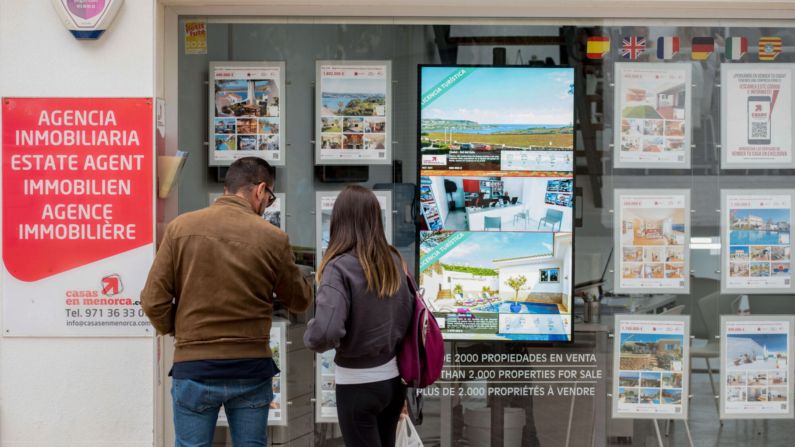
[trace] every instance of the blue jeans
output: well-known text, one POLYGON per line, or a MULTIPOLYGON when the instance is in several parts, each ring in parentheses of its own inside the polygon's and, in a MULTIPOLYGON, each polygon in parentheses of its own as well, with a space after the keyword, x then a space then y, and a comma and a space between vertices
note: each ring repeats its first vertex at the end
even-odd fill
POLYGON ((223 404, 228 421, 234 447, 267 447, 267 433, 269 406, 273 399, 272 378, 267 379, 227 379, 199 380, 174 379, 171 391, 173 403, 174 421, 176 436, 176 447, 211 447, 219 411, 223 404))

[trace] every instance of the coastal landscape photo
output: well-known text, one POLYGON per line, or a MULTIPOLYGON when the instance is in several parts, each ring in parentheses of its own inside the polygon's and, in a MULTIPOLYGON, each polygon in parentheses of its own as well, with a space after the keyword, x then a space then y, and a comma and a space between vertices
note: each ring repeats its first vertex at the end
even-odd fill
POLYGON ((321 116, 325 117, 344 116, 385 116, 386 104, 386 80, 380 79, 334 78, 336 79, 324 79, 322 86, 322 102, 321 116))
MULTIPOLYGON (((531 69, 521 67, 482 67, 474 70, 467 76, 449 87, 421 111, 421 147, 424 154, 443 154, 452 151, 483 151, 494 152, 507 148, 518 149, 536 147, 573 149, 573 70, 557 68, 531 69)), ((430 91, 456 71, 455 67, 423 67, 421 74, 421 92, 430 91)))

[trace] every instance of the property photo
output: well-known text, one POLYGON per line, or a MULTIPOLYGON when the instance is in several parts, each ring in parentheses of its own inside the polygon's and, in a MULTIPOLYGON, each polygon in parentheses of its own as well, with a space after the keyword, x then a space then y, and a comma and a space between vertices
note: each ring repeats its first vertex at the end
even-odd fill
POLYGON ((222 151, 232 151, 236 150, 236 139, 235 135, 215 135, 215 150, 222 151))
POLYGON ((237 150, 244 151, 253 151, 257 150, 257 143, 258 139, 257 135, 237 135, 237 150))
POLYGON ((359 150, 364 149, 364 136, 361 134, 350 134, 346 133, 342 135, 343 145, 343 149, 355 149, 359 150))
POLYGON ((365 133, 385 133, 386 129, 386 117, 365 117, 364 121, 365 129, 365 133))
POLYGON ((386 134, 365 134, 364 140, 365 148, 372 150, 384 150, 385 148, 386 134))
POLYGON ((619 388, 619 403, 638 404, 638 388, 625 388, 621 387, 623 388, 619 388))
POLYGON ((622 262, 643 262, 644 247, 622 247, 622 255, 623 253, 622 262))
POLYGON ((640 382, 640 372, 634 371, 620 371, 619 376, 619 386, 626 387, 638 387, 640 382))
POLYGON ((325 391, 321 391, 321 398, 322 400, 321 405, 323 409, 333 409, 336 411, 337 404, 336 399, 336 392, 334 391, 329 392, 325 391))
MULTIPOLYGON (((748 375, 748 385, 752 384, 752 371, 764 371, 764 378, 766 381, 766 371, 779 369, 783 365, 787 365, 787 334, 728 334, 726 346, 727 370, 746 370, 748 375)), ((759 379, 759 375, 755 373, 754 378, 759 379)))
POLYGON ((665 151, 670 152, 684 152, 684 139, 680 138, 665 138, 665 151))
POLYGON ((660 404, 660 389, 656 388, 641 388, 640 400, 640 404, 660 404))
POLYGON ((661 279, 665 277, 664 269, 664 265, 661 263, 647 264, 649 263, 643 265, 643 278, 648 279, 661 279))
POLYGON ((680 264, 666 263, 665 266, 665 278, 684 278, 684 264, 680 264))
POLYGON ((253 118, 244 118, 242 119, 238 118, 236 124, 238 134, 257 134, 257 119, 253 118))
POLYGON ((751 261, 769 261, 770 247, 768 246, 751 246, 750 251, 751 261))
POLYGON ((770 264, 766 262, 752 262, 750 269, 751 270, 750 277, 770 277, 770 264))
POLYGON ((321 147, 324 149, 342 149, 342 134, 321 134, 321 142, 322 140, 321 147))
POLYGON ((665 388, 682 388, 683 382, 682 383, 683 377, 682 373, 667 373, 662 373, 662 386, 665 388))
POLYGON ((328 375, 335 376, 336 366, 334 362, 334 358, 336 354, 336 351, 332 350, 331 351, 327 351, 321 354, 321 375, 324 376, 328 375))
POLYGON ((788 401, 788 390, 786 386, 782 387, 770 386, 768 389, 769 393, 768 393, 770 401, 780 402, 784 402, 788 401))
POLYGON ((279 118, 259 118, 258 121, 259 130, 259 134, 279 134, 279 118))
POLYGON ((684 137, 685 135, 685 121, 679 121, 665 120, 665 136, 684 137))
MULTIPOLYGON (((465 240, 436 258, 435 262, 422 271, 419 280, 432 311, 436 313, 465 313, 534 314, 562 315, 571 313, 571 283, 567 277, 571 271, 571 234, 536 233, 528 232, 475 232, 462 234, 468 235, 465 240)), ((420 232, 420 253, 423 257, 451 237, 462 233, 445 231, 441 232, 420 232)), ((555 325, 559 319, 553 319, 555 325)))
POLYGON ((215 118, 215 127, 214 134, 236 134, 236 118, 215 118))
POLYGON ((669 246, 665 248, 666 259, 664 261, 674 263, 679 263, 684 262, 684 252, 685 246, 669 246))
POLYGON ((356 117, 385 115, 387 85, 385 79, 343 78, 323 78, 321 83, 322 93, 321 116, 335 116, 356 117))
POLYGON ((770 386, 777 385, 787 385, 787 371, 768 371, 768 381, 770 386))
POLYGON ((643 262, 652 263, 658 263, 663 261, 664 251, 665 247, 659 246, 651 246, 649 247, 643 247, 643 262))
POLYGON ((643 135, 643 120, 637 119, 622 119, 622 134, 629 136, 638 136, 643 135))
POLYGON ((685 224, 685 213, 683 208, 624 208, 622 212, 622 221, 631 224, 632 232, 628 231, 626 235, 622 235, 622 246, 653 246, 684 245, 685 224))
POLYGON ((767 372, 761 371, 763 372, 748 372, 748 386, 764 386, 768 385, 767 376, 767 372))
POLYGON ((747 397, 747 401, 752 402, 765 402, 769 401, 767 391, 767 387, 757 387, 749 386, 747 389, 748 396, 747 397))
POLYGON ((727 372, 726 377, 728 386, 747 386, 746 377, 746 371, 734 371, 732 372, 727 372))
POLYGON ((622 268, 622 274, 623 278, 632 279, 643 279, 643 265, 623 265, 622 268))
POLYGON ((661 374, 658 372, 641 372, 641 387, 646 387, 661 388, 661 374))
MULTIPOLYGON (((681 371, 683 351, 682 345, 683 335, 664 334, 621 333, 620 366, 620 371, 658 371, 662 372, 681 371)), ((641 380, 642 387, 644 378, 642 375, 641 380)))
POLYGON ((509 232, 513 231, 548 232, 571 232, 573 209, 570 205, 572 182, 568 178, 524 177, 428 176, 421 179, 429 183, 438 205, 445 230, 472 231, 496 231, 509 232))
POLYGON ((342 133, 342 117, 321 117, 321 132, 331 132, 342 133))
POLYGON ((215 117, 239 117, 248 116, 255 117, 278 116, 279 96, 279 90, 278 83, 270 79, 215 79, 215 117))
POLYGON ((750 246, 730 246, 730 254, 729 256, 731 261, 750 261, 750 246))
POLYGON ((770 256, 772 261, 790 261, 790 245, 774 245, 769 248, 771 249, 770 256))
POLYGON ((644 136, 642 145, 643 149, 643 152, 662 152, 664 148, 664 142, 662 137, 650 136, 645 138, 644 136))
POLYGON ((726 388, 727 396, 727 400, 730 402, 743 402, 747 401, 747 387, 736 387, 732 386, 726 388))
POLYGON ((643 131, 644 136, 663 136, 663 120, 644 120, 643 131))
POLYGON ((662 396, 661 403, 665 404, 678 405, 682 404, 682 389, 662 389, 662 396))
POLYGON ((345 117, 343 121, 343 132, 348 133, 364 133, 364 117, 345 117))
POLYGON ((730 262, 729 269, 730 267, 730 277, 750 277, 750 264, 747 262, 730 262))
POLYGON ((621 136, 621 151, 630 152, 635 152, 641 150, 640 144, 641 138, 634 136, 621 136))
POLYGON ((622 90, 622 118, 636 118, 644 120, 644 134, 649 135, 646 131, 646 122, 652 121, 659 124, 660 132, 662 128, 662 120, 685 120, 686 90, 684 78, 672 82, 665 79, 660 79, 642 75, 636 80, 624 79, 621 86, 622 90))
POLYGON ((279 145, 279 141, 280 135, 276 134, 269 135, 258 135, 258 149, 262 151, 276 151, 280 150, 279 145))

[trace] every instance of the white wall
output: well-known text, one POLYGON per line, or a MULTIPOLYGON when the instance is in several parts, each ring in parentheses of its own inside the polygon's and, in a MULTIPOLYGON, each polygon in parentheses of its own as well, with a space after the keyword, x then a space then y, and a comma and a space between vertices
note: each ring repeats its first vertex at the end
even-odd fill
MULTIPOLYGON (((154 340, 141 338, 0 338, 0 443, 3 447, 96 446, 152 446, 154 442, 154 364, 154 340)), ((62 24, 49 0, 0 0, 0 96, 69 97, 154 97, 154 0, 129 0, 124 3, 111 27, 99 41, 83 42, 75 40, 62 24)))
MULTIPOLYGON (((509 278, 523 275, 527 278, 527 282, 523 288, 519 293, 520 297, 525 297, 530 289, 534 293, 563 293, 562 283, 539 283, 540 277, 539 270, 543 269, 556 268, 561 269, 562 264, 560 259, 549 258, 543 262, 531 261, 525 264, 509 266, 501 266, 499 270, 499 283, 500 297, 504 299, 514 299, 516 292, 505 283, 509 278)), ((559 272, 559 281, 562 277, 559 272)))
MULTIPOLYGON (((538 222, 541 218, 545 217, 548 209, 558 210, 563 212, 563 220, 559 227, 562 232, 572 228, 572 208, 554 205, 545 204, 545 198, 547 183, 550 178, 534 178, 528 181, 531 185, 529 194, 525 194, 524 200, 522 201, 526 208, 530 210, 530 218, 538 222)), ((547 223, 546 228, 551 231, 553 227, 547 223)), ((555 231, 558 231, 558 225, 555 225, 555 231)), ((541 229, 545 228, 542 224, 541 229)))

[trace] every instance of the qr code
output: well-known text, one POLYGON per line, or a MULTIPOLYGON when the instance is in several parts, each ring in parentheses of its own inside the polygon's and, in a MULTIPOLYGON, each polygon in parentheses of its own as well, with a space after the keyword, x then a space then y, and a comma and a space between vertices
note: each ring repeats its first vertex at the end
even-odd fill
POLYGON ((276 418, 280 418, 281 416, 281 412, 279 411, 275 411, 274 413, 274 417, 276 418))
POLYGON ((678 162, 682 162, 684 161, 684 157, 683 155, 679 155, 677 160, 678 162))
POLYGON ((752 138, 767 138, 768 134, 768 122, 752 122, 752 138))
POLYGON ((675 413, 681 413, 682 408, 680 407, 676 407, 675 409, 675 413))
POLYGON ((679 286, 679 287, 683 287, 685 286, 684 281, 680 281, 679 286))
POLYGON ((385 154, 384 152, 380 152, 378 155, 379 158, 385 158, 385 154))
POLYGON ((784 281, 785 285, 790 285, 790 279, 785 279, 784 281))
POLYGON ((279 154, 277 153, 278 154, 273 154, 273 158, 274 160, 278 160, 279 158, 279 154))
POLYGON ((787 406, 786 404, 781 404, 781 408, 782 410, 786 410, 787 406))

